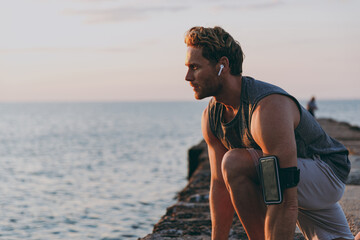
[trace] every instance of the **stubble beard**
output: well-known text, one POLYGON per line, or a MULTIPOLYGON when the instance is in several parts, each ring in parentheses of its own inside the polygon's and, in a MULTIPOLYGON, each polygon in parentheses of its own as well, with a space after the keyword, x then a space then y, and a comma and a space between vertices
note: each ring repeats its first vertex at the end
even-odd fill
POLYGON ((217 84, 216 88, 215 86, 211 88, 205 88, 199 87, 199 91, 196 91, 195 89, 195 99, 200 100, 209 97, 216 96, 220 93, 222 88, 222 84, 217 84))

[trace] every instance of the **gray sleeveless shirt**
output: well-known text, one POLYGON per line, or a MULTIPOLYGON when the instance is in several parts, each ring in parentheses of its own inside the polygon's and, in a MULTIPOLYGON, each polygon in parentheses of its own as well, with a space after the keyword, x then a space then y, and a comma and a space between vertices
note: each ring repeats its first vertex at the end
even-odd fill
POLYGON ((261 149, 254 140, 250 132, 251 120, 252 115, 259 101, 265 97, 272 94, 279 94, 287 96, 293 100, 298 106, 300 113, 300 120, 299 124, 295 130, 295 135, 298 158, 313 158, 318 156, 329 165, 337 176, 345 183, 350 170, 350 163, 348 159, 348 151, 344 145, 332 138, 324 132, 320 125, 309 112, 302 107, 297 100, 282 89, 276 86, 248 77, 242 76, 241 98, 240 107, 236 116, 229 123, 224 123, 223 118, 223 112, 226 108, 222 104, 217 102, 212 98, 209 103, 208 107, 209 121, 211 131, 222 143, 227 149, 242 148, 248 148, 261 149))

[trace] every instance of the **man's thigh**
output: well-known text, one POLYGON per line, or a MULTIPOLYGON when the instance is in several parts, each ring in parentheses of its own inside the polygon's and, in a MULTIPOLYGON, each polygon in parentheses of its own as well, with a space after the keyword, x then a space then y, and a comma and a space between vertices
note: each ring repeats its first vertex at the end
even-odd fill
POLYGON ((341 207, 338 202, 344 193, 345 185, 335 174, 329 166, 319 158, 313 159, 300 159, 298 161, 298 167, 300 170, 300 181, 297 188, 298 194, 299 213, 298 214, 298 225, 304 235, 308 239, 330 239, 341 238, 352 239, 353 237, 350 230, 345 216, 341 207))
POLYGON ((340 200, 344 192, 345 184, 337 177, 329 166, 319 158, 311 159, 306 159, 298 158, 298 167, 300 170, 300 181, 298 185, 298 194, 299 208, 309 210, 325 209, 340 200))

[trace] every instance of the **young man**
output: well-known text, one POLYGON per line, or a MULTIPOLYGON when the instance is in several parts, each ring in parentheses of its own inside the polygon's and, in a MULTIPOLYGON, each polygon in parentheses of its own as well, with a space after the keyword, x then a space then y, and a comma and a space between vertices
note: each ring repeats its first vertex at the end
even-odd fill
MULTIPOLYGON (((188 46, 186 60, 188 71, 185 78, 193 88, 196 100, 213 96, 202 116, 202 131, 208 147, 211 170, 210 205, 212 224, 212 239, 227 239, 235 210, 250 239, 293 239, 296 222, 307 239, 354 239, 338 201, 344 192, 346 178, 350 170, 347 148, 327 135, 309 113, 299 104, 297 100, 280 88, 242 75, 243 53, 239 44, 225 31, 219 27, 210 28, 193 27, 186 33, 185 42, 188 46), (258 162, 262 156, 277 156, 280 169, 300 169, 300 182, 295 180, 287 187, 283 189, 283 200, 281 204, 265 205, 263 198, 259 175, 258 162)), ((297 170, 288 176, 291 180, 296 179, 297 170)))

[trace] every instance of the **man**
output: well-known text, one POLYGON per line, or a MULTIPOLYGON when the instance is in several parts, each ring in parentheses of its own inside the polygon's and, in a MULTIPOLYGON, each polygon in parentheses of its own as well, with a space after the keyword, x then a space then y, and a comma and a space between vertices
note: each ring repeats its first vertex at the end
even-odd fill
POLYGON ((208 147, 211 170, 210 205, 212 224, 212 239, 227 239, 235 210, 250 239, 293 239, 296 222, 307 239, 354 239, 338 201, 344 192, 346 178, 350 170, 347 149, 341 144, 328 136, 310 114, 299 104, 297 100, 280 88, 242 75, 243 53, 239 44, 225 31, 219 27, 210 28, 193 27, 186 33, 185 42, 188 46, 186 60, 188 71, 185 78, 193 88, 196 100, 213 96, 202 116, 202 131, 208 147), (293 167, 300 169, 300 181, 297 186, 293 186, 283 189, 283 203, 269 206, 264 203, 258 170, 258 159, 263 156, 277 156, 281 170, 293 167))

